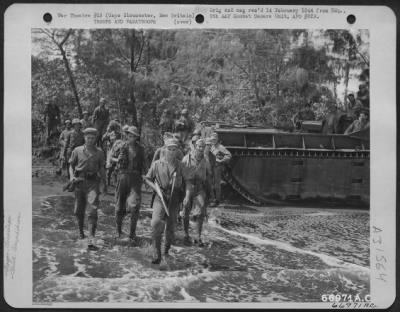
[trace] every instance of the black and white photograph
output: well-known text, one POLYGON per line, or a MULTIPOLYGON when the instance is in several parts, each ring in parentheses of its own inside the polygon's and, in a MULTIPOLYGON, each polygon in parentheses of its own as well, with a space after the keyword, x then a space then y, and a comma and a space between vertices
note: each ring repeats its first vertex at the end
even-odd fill
POLYGON ((395 17, 389 9, 382 7, 255 6, 47 5, 25 5, 11 7, 5 14, 5 115, 4 252, 5 299, 11 307, 107 308, 388 308, 395 295, 396 130, 395 17))
POLYGON ((241 302, 320 301, 340 291, 352 296, 369 297, 369 167, 369 30, 292 29, 214 30, 66 29, 32 29, 33 257, 33 300, 43 301, 132 302, 241 302))

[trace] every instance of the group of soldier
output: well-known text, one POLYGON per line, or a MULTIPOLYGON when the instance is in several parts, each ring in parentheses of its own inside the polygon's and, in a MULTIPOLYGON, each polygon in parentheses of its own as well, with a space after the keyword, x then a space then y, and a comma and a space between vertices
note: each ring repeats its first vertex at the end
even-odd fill
POLYGON ((184 233, 184 245, 194 244, 200 247, 204 246, 202 239, 202 227, 207 214, 207 206, 217 206, 221 199, 221 174, 224 166, 231 158, 230 152, 220 143, 216 132, 205 132, 190 120, 187 109, 182 110, 180 118, 172 122, 167 118, 168 112, 164 110, 159 129, 163 137, 163 146, 157 149, 150 166, 146 166, 144 149, 140 142, 140 134, 137 127, 126 125, 122 127, 117 119, 107 123, 109 115, 102 100, 100 106, 96 108, 90 122, 86 111, 82 120, 76 119, 65 122, 66 128, 61 134, 62 149, 60 154, 61 172, 67 163, 69 180, 68 188, 75 193, 74 213, 77 219, 80 237, 85 239, 84 226, 85 213, 87 209, 89 234, 88 249, 97 249, 94 238, 96 231, 98 215, 100 187, 102 185, 105 194, 110 183, 111 173, 116 173, 115 204, 115 216, 116 238, 121 238, 124 217, 130 215, 129 239, 133 245, 137 243, 136 231, 141 205, 141 192, 143 182, 154 191, 151 202, 152 212, 151 226, 152 230, 152 241, 155 256, 151 263, 160 264, 163 253, 166 257, 174 240, 175 227, 178 221, 182 221, 184 233), (196 225, 196 238, 192 241, 189 235, 189 222, 191 215, 196 225), (107 155, 101 147, 103 142, 108 142, 107 155), (161 249, 163 232, 165 235, 164 250, 161 249))
MULTIPOLYGON (((342 133, 346 134, 350 134, 356 132, 368 129, 370 125, 369 122, 369 92, 367 87, 365 84, 361 84, 357 93, 357 98, 352 92, 347 95, 346 112, 342 117, 344 120, 346 125, 342 133)), ((317 117, 315 113, 312 109, 311 103, 306 103, 301 111, 295 114, 292 119, 293 127, 301 132, 302 128, 302 123, 305 121, 316 121, 317 117)), ((278 121, 278 125, 282 127, 288 125, 284 125, 284 121, 278 121)))

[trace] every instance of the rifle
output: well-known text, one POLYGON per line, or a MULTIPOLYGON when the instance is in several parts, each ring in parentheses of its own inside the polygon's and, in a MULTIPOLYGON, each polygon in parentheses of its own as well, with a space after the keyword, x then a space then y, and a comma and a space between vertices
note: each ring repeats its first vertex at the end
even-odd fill
POLYGON ((143 176, 144 181, 146 182, 149 187, 153 189, 153 191, 157 194, 161 201, 163 207, 168 217, 170 216, 169 211, 166 204, 163 196, 162 191, 157 181, 153 182, 149 180, 146 176, 143 176))
POLYGON ((77 178, 73 180, 68 182, 68 183, 63 186, 63 191, 74 192, 77 182, 78 183, 84 180, 83 178, 77 178))

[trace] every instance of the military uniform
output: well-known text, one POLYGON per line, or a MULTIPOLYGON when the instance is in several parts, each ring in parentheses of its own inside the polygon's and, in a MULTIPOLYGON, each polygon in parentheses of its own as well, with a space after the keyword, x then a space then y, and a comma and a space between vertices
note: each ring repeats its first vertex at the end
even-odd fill
POLYGON ((65 151, 66 159, 69 159, 71 156, 72 152, 75 148, 84 144, 85 143, 84 139, 84 135, 83 132, 74 130, 73 130, 68 133, 66 143, 66 147, 65 151))
POLYGON ((207 204, 211 190, 211 180, 212 174, 210 165, 206 158, 198 159, 194 156, 194 153, 188 153, 182 160, 184 182, 186 187, 186 193, 189 197, 189 202, 183 208, 183 217, 184 229, 187 240, 189 237, 189 218, 191 213, 197 220, 197 231, 198 237, 200 240, 202 225, 203 221, 206 215, 207 204))
POLYGON ((152 205, 153 212, 151 224, 152 230, 153 245, 156 251, 157 257, 154 263, 158 263, 161 258, 161 247, 162 235, 165 227, 165 243, 164 254, 168 254, 170 248, 174 238, 175 225, 180 201, 182 194, 182 189, 183 181, 181 164, 177 159, 171 165, 165 159, 161 159, 152 163, 152 164, 146 176, 146 178, 153 182, 156 181, 160 187, 163 193, 165 202, 169 211, 169 216, 166 216, 165 210, 159 197, 154 194, 152 205), (171 192, 172 188, 172 184, 174 184, 173 192, 171 192), (163 221, 166 217, 166 222, 163 221))
POLYGON ((221 144, 217 142, 211 146, 211 153, 214 155, 215 159, 215 164, 213 167, 213 183, 214 181, 213 188, 215 193, 215 197, 216 203, 217 205, 221 200, 221 187, 222 173, 223 165, 228 163, 231 160, 232 156, 230 152, 221 144))
POLYGON ((368 129, 370 126, 370 125, 369 121, 362 122, 359 120, 354 120, 352 124, 345 130, 344 134, 349 134, 360 131, 368 129))
POLYGON ((122 221, 128 210, 131 214, 130 233, 130 238, 134 239, 136 235, 136 227, 139 215, 141 200, 142 173, 144 169, 144 148, 140 145, 137 142, 134 147, 130 147, 128 143, 124 143, 116 152, 114 155, 118 160, 118 177, 115 195, 116 204, 115 206, 116 210, 115 211, 117 230, 118 234, 120 235, 122 231, 122 221))
POLYGON ((175 132, 179 132, 181 135, 182 141, 185 142, 192 133, 194 129, 195 125, 193 121, 188 117, 186 116, 188 112, 185 108, 181 114, 182 114, 180 118, 175 121, 175 132))
POLYGON ((61 133, 59 138, 60 152, 60 166, 59 171, 62 175, 62 171, 66 169, 68 170, 67 168, 68 162, 67 164, 68 159, 65 158, 66 152, 66 144, 69 133, 73 130, 65 128, 61 133))
MULTIPOLYGON (((164 159, 163 158, 165 154, 166 147, 164 146, 157 148, 154 154, 152 161, 152 163, 158 160, 164 159)), ((184 156, 182 150, 180 149, 179 148, 176 157, 177 159, 181 161, 182 160, 184 156)))
POLYGON ((93 127, 92 122, 91 124, 90 120, 81 119, 80 121, 82 126, 82 130, 86 129, 87 128, 93 127))
POLYGON ((93 113, 92 120, 93 126, 97 129, 98 133, 98 142, 101 139, 109 119, 109 110, 104 107, 100 106, 96 107, 93 113))
POLYGON ((99 174, 104 167, 105 160, 104 159, 104 154, 101 149, 96 148, 92 152, 84 145, 75 148, 72 152, 69 162, 73 169, 74 169, 75 177, 79 178, 83 178, 83 181, 77 183, 75 187, 75 202, 74 213, 78 220, 78 224, 81 237, 84 236, 83 231, 85 211, 88 204, 88 220, 90 235, 94 237, 97 225, 97 221, 98 217, 97 212, 99 205, 99 192, 100 178, 99 174))
POLYGON ((113 155, 115 155, 119 149, 123 146, 124 142, 120 139, 118 139, 114 142, 108 141, 109 145, 107 148, 106 167, 107 173, 107 177, 108 185, 110 185, 111 179, 112 176, 115 171, 116 167, 116 163, 112 161, 113 155))
POLYGON ((357 99, 354 99, 354 101, 349 101, 348 106, 347 114, 353 118, 354 119, 358 118, 359 115, 363 108, 362 102, 357 99))
POLYGON ((106 133, 111 133, 112 131, 116 132, 121 133, 122 126, 121 125, 117 120, 111 120, 107 127, 106 133))

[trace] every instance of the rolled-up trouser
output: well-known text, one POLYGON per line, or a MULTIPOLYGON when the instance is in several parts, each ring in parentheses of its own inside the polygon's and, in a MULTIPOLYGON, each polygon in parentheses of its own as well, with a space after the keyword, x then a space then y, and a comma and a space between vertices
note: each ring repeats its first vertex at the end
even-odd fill
POLYGON ((213 179, 214 184, 213 186, 215 194, 215 199, 219 201, 221 200, 221 189, 222 171, 222 166, 216 165, 213 170, 214 172, 214 181, 213 179))
POLYGON ((65 159, 64 154, 65 156, 65 148, 63 145, 60 150, 59 160, 60 168, 58 169, 63 170, 64 170, 64 169, 69 166, 66 165, 68 165, 67 163, 68 159, 65 159))
POLYGON ((120 228, 122 225, 122 221, 127 212, 131 212, 130 235, 131 237, 135 236, 137 222, 139 217, 141 201, 141 190, 142 178, 139 173, 129 173, 119 172, 118 177, 115 195, 116 204, 115 207, 115 213, 117 225, 117 229, 120 233, 120 228))
POLYGON ((88 220, 89 226, 92 230, 90 234, 93 236, 97 225, 98 214, 97 212, 99 205, 99 192, 100 194, 99 186, 99 182, 97 178, 89 180, 87 179, 76 184, 75 189, 75 202, 74 213, 78 220, 79 229, 83 234, 83 225, 86 208, 88 208, 88 220))
POLYGON ((202 225, 207 212, 206 213, 206 208, 207 199, 205 190, 201 189, 201 190, 196 191, 187 205, 183 207, 183 211, 184 229, 186 235, 188 236, 189 232, 189 222, 190 214, 196 216, 197 228, 197 234, 199 239, 201 237, 202 225))
POLYGON ((165 252, 169 252, 168 251, 174 239, 174 234, 176 222, 179 203, 179 194, 174 194, 169 201, 166 202, 167 208, 169 208, 169 216, 167 216, 164 208, 159 197, 155 196, 152 207, 153 210, 151 223, 152 233, 153 247, 157 255, 158 259, 161 259, 161 246, 162 236, 165 227, 165 252))

